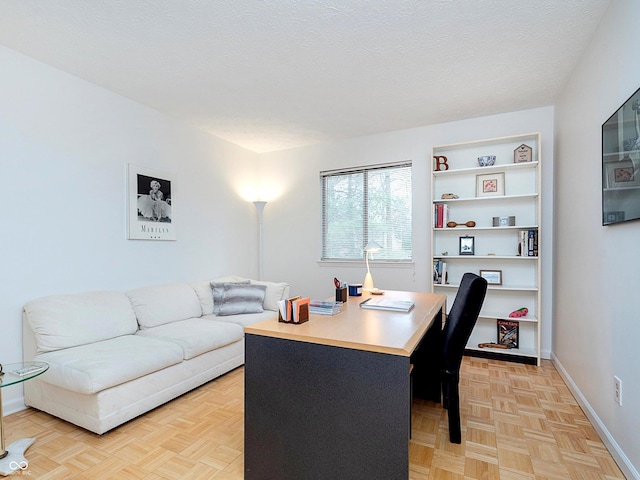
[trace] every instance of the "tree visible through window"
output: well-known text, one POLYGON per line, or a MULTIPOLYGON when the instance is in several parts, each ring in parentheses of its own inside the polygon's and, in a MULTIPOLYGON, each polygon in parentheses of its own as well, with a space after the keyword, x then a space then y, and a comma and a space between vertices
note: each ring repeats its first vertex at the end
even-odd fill
POLYGON ((375 253, 375 258, 384 260, 407 261, 412 260, 412 193, 411 162, 364 167, 338 171, 321 172, 322 188, 322 260, 364 260, 364 247, 368 241, 373 240, 382 245, 383 249, 375 253))

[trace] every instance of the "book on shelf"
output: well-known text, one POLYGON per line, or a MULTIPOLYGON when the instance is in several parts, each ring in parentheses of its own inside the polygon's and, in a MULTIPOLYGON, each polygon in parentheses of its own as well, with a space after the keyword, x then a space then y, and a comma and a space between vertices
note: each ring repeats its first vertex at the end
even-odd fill
POLYGON ((340 313, 342 304, 342 302, 335 301, 317 300, 311 300, 309 305, 310 313, 314 314, 325 315, 334 315, 340 313))
POLYGON ((502 320, 498 319, 497 322, 497 343, 500 345, 507 345, 511 348, 518 348, 519 336, 519 322, 510 320, 502 320))
POLYGON ((449 206, 446 204, 434 204, 434 222, 435 228, 445 228, 448 222, 449 218, 449 206))
POLYGON ((360 303, 360 308, 371 309, 384 310, 404 312, 409 312, 415 305, 413 301, 407 300, 379 299, 369 298, 360 303))
POLYGON ((433 259, 433 284, 447 284, 447 263, 440 259, 433 259))
POLYGON ((529 229, 527 230, 519 230, 519 236, 518 251, 520 256, 538 256, 538 229, 529 229))

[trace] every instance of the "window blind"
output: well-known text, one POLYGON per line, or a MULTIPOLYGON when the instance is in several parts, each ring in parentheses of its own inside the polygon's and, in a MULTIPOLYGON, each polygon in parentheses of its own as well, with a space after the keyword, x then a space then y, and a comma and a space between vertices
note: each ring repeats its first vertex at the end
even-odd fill
POLYGON ((364 260, 364 246, 372 239, 384 247, 371 258, 398 261, 412 260, 412 162, 401 163, 377 165, 339 170, 321 172, 322 192, 322 260, 364 260))

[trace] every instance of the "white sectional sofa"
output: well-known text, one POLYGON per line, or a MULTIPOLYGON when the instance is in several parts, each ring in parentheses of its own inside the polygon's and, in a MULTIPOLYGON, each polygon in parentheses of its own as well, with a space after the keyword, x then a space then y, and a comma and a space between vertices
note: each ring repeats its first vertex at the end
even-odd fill
POLYGON ((51 368, 44 374, 24 384, 26 405, 39 409, 96 433, 101 434, 221 375, 244 363, 244 326, 277 315, 277 302, 289 296, 289 284, 250 280, 235 276, 228 276, 209 281, 148 287, 125 292, 106 291, 44 297, 25 304, 23 312, 23 355, 25 361, 47 361, 51 368))

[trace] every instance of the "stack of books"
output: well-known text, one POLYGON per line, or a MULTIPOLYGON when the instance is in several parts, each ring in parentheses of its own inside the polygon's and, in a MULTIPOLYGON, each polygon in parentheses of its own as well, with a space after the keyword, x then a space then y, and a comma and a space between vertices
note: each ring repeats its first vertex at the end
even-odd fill
POLYGON ((315 300, 311 300, 310 305, 310 313, 314 314, 327 315, 335 315, 341 311, 342 302, 331 301, 315 300))
POLYGON ((448 284, 448 264, 441 259, 434 259, 433 264, 433 284, 448 284))
POLYGON ((449 206, 446 204, 434 204, 434 216, 433 223, 435 228, 446 228, 447 224, 449 220, 449 206))
POLYGON ((530 229, 528 230, 519 230, 519 243, 518 248, 520 256, 531 256, 535 257, 538 256, 538 229, 530 229))
POLYGON ((309 320, 309 310, 310 298, 302 298, 301 296, 297 296, 288 299, 282 300, 278 302, 279 312, 279 322, 288 323, 303 323, 309 320))

